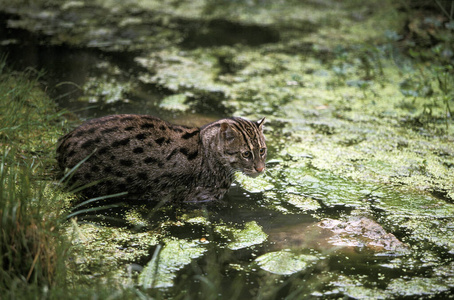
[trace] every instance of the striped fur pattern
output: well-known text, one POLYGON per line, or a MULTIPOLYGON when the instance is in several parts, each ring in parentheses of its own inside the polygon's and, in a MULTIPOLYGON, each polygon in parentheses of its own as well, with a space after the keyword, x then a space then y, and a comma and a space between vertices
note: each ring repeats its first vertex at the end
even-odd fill
POLYGON ((88 197, 94 197, 126 192, 130 198, 157 200, 198 202, 221 199, 230 187, 235 170, 254 177, 261 174, 265 171, 266 146, 263 131, 264 119, 254 122, 241 118, 222 119, 199 128, 174 125, 155 117, 144 115, 114 115, 88 121, 60 139, 57 149, 57 159, 60 167, 65 173, 80 164, 72 175, 69 184, 73 187, 87 186, 81 192, 88 197))

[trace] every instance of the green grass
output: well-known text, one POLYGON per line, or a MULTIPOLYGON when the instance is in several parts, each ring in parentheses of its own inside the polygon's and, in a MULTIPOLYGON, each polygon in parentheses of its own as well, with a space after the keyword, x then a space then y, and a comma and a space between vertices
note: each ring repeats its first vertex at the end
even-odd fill
POLYGON ((40 75, 30 71, 23 73, 7 72, 3 59, 0 63, 0 142, 0 220, 1 224, 0 237, 0 293, 3 299, 34 298, 65 281, 65 263, 70 245, 60 233, 64 210, 66 204, 64 193, 57 193, 52 179, 56 174, 53 168, 54 144, 61 133, 63 118, 56 110, 55 104, 39 89, 36 78, 40 75))

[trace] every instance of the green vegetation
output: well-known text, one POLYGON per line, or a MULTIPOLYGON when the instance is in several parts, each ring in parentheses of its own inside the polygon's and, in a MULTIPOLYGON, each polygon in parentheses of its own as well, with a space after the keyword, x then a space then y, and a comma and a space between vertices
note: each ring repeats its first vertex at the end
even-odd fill
MULTIPOLYGON (((253 179, 240 175, 226 202, 210 207, 154 207, 136 203, 95 207, 71 206, 73 195, 59 189, 54 153, 57 140, 68 128, 68 121, 38 84, 42 74, 31 71, 19 73, 8 70, 3 60, 0 67, 0 147, 2 156, 0 186, 0 294, 2 299, 71 298, 207 299, 332 297, 373 298, 449 296, 454 288, 454 156, 453 143, 454 71, 453 4, 449 1, 302 1, 235 1, 213 0, 181 1, 94 1, 31 1, 1 1, 18 14, 7 24, 39 34, 46 32, 45 42, 52 45, 71 45, 78 49, 95 48, 101 53, 125 53, 129 60, 119 63, 114 59, 92 65, 95 70, 80 86, 84 93, 77 104, 121 107, 124 98, 133 104, 145 85, 165 92, 150 104, 156 111, 205 123, 214 110, 218 115, 239 115, 254 119, 267 116, 266 131, 270 157, 266 176, 253 179)), ((83 59, 66 69, 84 69, 83 59)), ((140 102, 136 112, 143 112, 140 102)))
POLYGON ((39 89, 36 79, 37 75, 30 71, 24 74, 10 72, 5 67, 5 59, 1 60, 0 67, 0 131, 1 163, 0 168, 0 211, 1 215, 0 248, 0 292, 5 299, 14 299, 18 297, 31 297, 44 291, 50 292, 53 287, 64 285, 66 277, 65 273, 67 253, 69 251, 68 242, 61 234, 62 215, 67 196, 58 191, 51 179, 55 176, 53 156, 55 142, 62 131, 62 115, 56 112, 55 104, 39 89))

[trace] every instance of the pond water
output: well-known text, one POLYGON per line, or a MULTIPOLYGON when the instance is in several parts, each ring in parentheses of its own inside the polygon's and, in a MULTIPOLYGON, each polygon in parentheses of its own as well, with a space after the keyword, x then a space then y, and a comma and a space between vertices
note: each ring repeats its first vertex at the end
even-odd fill
MULTIPOLYGON (((79 221, 68 225, 68 234, 82 233, 74 239, 76 267, 95 277, 112 276, 119 282, 141 287, 153 296, 240 299, 248 297, 268 299, 334 298, 451 297, 454 290, 454 227, 451 177, 454 158, 449 128, 444 139, 426 127, 404 128, 396 124, 414 121, 412 115, 397 109, 410 104, 399 98, 398 105, 383 102, 399 90, 381 81, 383 88, 377 88, 379 79, 350 79, 365 71, 371 78, 380 73, 376 65, 364 71, 365 64, 374 64, 375 50, 360 48, 368 55, 359 59, 351 58, 347 50, 297 39, 295 31, 308 36, 320 25, 307 20, 299 25, 253 24, 219 18, 202 21, 173 15, 173 27, 162 21, 166 28, 171 27, 177 37, 165 48, 117 50, 115 42, 97 37, 76 45, 59 41, 56 34, 46 35, 16 26, 21 14, 3 14, 0 31, 1 53, 8 53, 8 64, 19 70, 29 67, 44 71, 41 81, 49 95, 75 116, 74 122, 110 114, 137 113, 151 114, 179 124, 198 126, 234 114, 257 118, 265 115, 269 121, 265 133, 270 147, 266 175, 254 180, 241 175, 222 202, 203 205, 158 206, 154 203, 109 202, 88 206, 102 209, 83 212, 80 206, 73 210, 79 221), (424 188, 433 177, 438 179, 431 188, 424 188)), ((130 19, 123 20, 126 28, 122 36, 138 42, 142 26, 152 26, 139 20, 143 17, 137 10, 130 19)), ((107 32, 104 27, 86 30, 107 32)))
MULTIPOLYGON (((88 48, 76 48, 63 45, 50 46, 43 37, 24 30, 10 29, 3 27, 0 31, 0 40, 11 41, 0 46, 1 53, 8 53, 8 63, 16 70, 23 70, 30 68, 38 72, 42 72, 41 81, 49 95, 54 99, 61 108, 66 109, 82 120, 113 114, 130 113, 138 113, 155 115, 164 119, 187 125, 200 126, 207 123, 227 116, 228 112, 206 105, 204 111, 170 111, 159 106, 161 100, 172 93, 166 90, 150 84, 144 84, 137 79, 137 73, 144 70, 133 61, 134 53, 110 53, 88 48)), ((12 16, 3 14, 2 19, 7 20, 12 16)))

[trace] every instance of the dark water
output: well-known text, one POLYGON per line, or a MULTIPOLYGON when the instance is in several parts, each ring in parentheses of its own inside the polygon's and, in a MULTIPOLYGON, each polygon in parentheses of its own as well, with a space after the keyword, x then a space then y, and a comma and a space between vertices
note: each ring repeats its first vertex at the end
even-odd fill
POLYGON ((140 82, 137 78, 141 72, 147 72, 135 63, 134 59, 138 53, 128 52, 123 53, 102 51, 95 49, 73 47, 62 45, 50 45, 45 37, 20 29, 7 28, 5 21, 15 17, 5 14, 0 14, 0 53, 7 54, 6 62, 9 67, 18 71, 33 70, 40 75, 40 83, 51 98, 55 100, 58 106, 73 113, 82 120, 113 114, 136 113, 154 115, 173 122, 186 125, 200 126, 228 115, 228 111, 224 111, 218 104, 214 106, 209 103, 187 111, 181 112, 169 111, 159 107, 159 103, 165 97, 173 93, 156 86, 140 82), (131 87, 122 95, 127 101, 108 102, 103 100, 103 95, 87 95, 82 88, 91 80, 95 80, 94 85, 99 77, 101 82, 110 82, 115 85, 121 85, 126 84, 131 87), (87 101, 90 96, 96 100, 95 102, 87 101))

